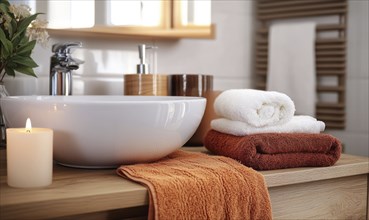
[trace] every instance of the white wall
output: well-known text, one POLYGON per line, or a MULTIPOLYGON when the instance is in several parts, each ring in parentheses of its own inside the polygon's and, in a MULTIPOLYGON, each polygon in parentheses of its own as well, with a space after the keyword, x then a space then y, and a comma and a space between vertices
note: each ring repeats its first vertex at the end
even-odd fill
POLYGON ((253 1, 212 1, 212 20, 216 25, 216 40, 196 40, 186 39, 175 42, 158 42, 159 50, 159 71, 166 73, 198 73, 211 74, 215 76, 215 89, 246 88, 250 88, 252 81, 252 47, 254 34, 253 33, 254 24, 253 7, 253 1))
MULTIPOLYGON (((158 73, 195 73, 212 74, 215 78, 215 89, 220 90, 235 88, 251 88, 253 83, 252 65, 253 59, 254 26, 253 1, 245 0, 234 1, 218 0, 212 2, 212 19, 216 26, 216 40, 183 39, 178 41, 122 40, 113 39, 69 38, 52 39, 50 43, 81 40, 84 44, 84 49, 76 50, 75 56, 83 59, 87 62, 82 65, 80 70, 76 71, 74 82, 74 93, 87 95, 94 94, 106 95, 115 94, 119 95, 123 93, 123 87, 122 74, 135 72, 135 64, 138 63, 137 44, 144 43, 158 45, 158 73)), ((368 156, 368 123, 368 28, 368 0, 349 0, 348 48, 347 91, 347 128, 343 131, 329 130, 328 132, 340 138, 345 145, 346 153, 368 156)), ((37 46, 33 56, 40 66, 37 70, 38 79, 17 75, 16 79, 7 79, 5 83, 11 95, 21 95, 48 94, 48 81, 49 61, 51 54, 50 48, 46 49, 37 46)))
POLYGON ((56 42, 83 41, 83 49, 75 50, 74 56, 82 59, 86 62, 75 73, 73 93, 76 95, 80 94, 89 95, 123 95, 123 74, 136 72, 136 64, 139 63, 137 45, 143 43, 158 46, 157 55, 157 71, 164 74, 189 73, 209 74, 214 75, 214 89, 221 90, 233 88, 247 88, 251 86, 253 27, 253 1, 212 1, 212 19, 216 26, 216 39, 210 39, 152 40, 133 40, 77 38, 55 38, 51 39, 49 48, 43 48, 38 45, 33 54, 35 61, 41 66, 36 69, 38 79, 18 75, 15 79, 7 80, 6 84, 10 94, 17 95, 48 94, 48 75, 51 52, 51 45, 56 42))
POLYGON ((346 129, 343 131, 335 131, 331 130, 327 132, 339 137, 345 145, 346 152, 352 154, 369 156, 369 144, 368 135, 369 131, 368 127, 369 125, 368 114, 369 116, 368 89, 369 85, 368 84, 369 73, 368 64, 368 52, 369 48, 368 41, 369 37, 368 33, 369 21, 368 15, 369 5, 367 0, 349 0, 348 27, 347 56, 347 79, 346 85, 347 89, 346 94, 346 129))

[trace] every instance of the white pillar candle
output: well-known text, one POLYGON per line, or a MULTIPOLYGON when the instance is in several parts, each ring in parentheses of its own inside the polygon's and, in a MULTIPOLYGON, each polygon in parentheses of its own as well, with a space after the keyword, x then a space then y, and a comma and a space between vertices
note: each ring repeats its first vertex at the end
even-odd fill
POLYGON ((31 128, 29 119, 28 118, 26 128, 9 128, 6 130, 7 134, 7 166, 8 186, 23 188, 42 187, 52 184, 53 154, 53 130, 46 128, 31 128))

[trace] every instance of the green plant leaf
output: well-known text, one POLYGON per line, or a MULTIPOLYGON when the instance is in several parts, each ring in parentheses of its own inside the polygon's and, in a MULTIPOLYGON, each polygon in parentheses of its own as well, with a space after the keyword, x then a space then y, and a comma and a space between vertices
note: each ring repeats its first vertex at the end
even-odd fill
POLYGON ((12 68, 6 67, 5 66, 5 71, 7 75, 15 77, 15 72, 12 68))
MULTIPOLYGON (((17 47, 16 53, 17 55, 28 56, 30 55, 36 44, 36 40, 33 40, 29 42, 23 45, 22 45, 18 48, 17 47)), ((22 42, 21 40, 21 45, 22 43, 22 42)))
POLYGON ((12 58, 12 62, 22 65, 25 67, 29 67, 34 68, 39 66, 34 62, 34 60, 32 58, 28 57, 19 56, 15 56, 12 58))
POLYGON ((20 44, 23 45, 29 42, 29 38, 27 37, 23 37, 22 39, 21 37, 21 41, 20 44))
POLYGON ((9 39, 12 39, 14 33, 17 27, 17 21, 16 23, 15 19, 12 19, 10 24, 12 24, 8 26, 8 29, 9 39))
POLYGON ((14 34, 13 38, 11 39, 13 39, 18 36, 22 33, 26 33, 25 32, 27 28, 33 20, 35 20, 38 15, 42 13, 37 13, 35 14, 34 14, 19 21, 19 23, 16 30, 16 34, 14 34))
POLYGON ((20 45, 19 45, 21 40, 19 36, 15 38, 12 42, 13 47, 16 51, 17 49, 20 45))
POLYGON ((26 75, 32 76, 37 78, 37 77, 32 68, 28 67, 18 67, 16 68, 15 69, 15 70, 26 75))
POLYGON ((4 13, 8 13, 8 8, 10 4, 8 3, 10 2, 4 1, 0 1, 0 11, 4 13))
POLYGON ((13 62, 11 61, 13 60, 9 60, 9 61, 6 66, 9 68, 13 69, 17 67, 19 65, 13 62))
POLYGON ((9 7, 10 5, 9 1, 7 0, 0 0, 0 4, 3 4, 9 7))
POLYGON ((2 28, 0 30, 0 40, 3 44, 4 40, 7 40, 4 32, 2 28))
POLYGON ((1 50, 3 54, 1 57, 7 58, 12 52, 13 50, 13 46, 11 42, 11 41, 8 40, 5 35, 4 31, 1 28, 0 30, 0 40, 2 44, 1 46, 3 49, 1 50))
POLYGON ((5 49, 1 44, 0 51, 1 52, 0 55, 1 55, 0 58, 1 62, 5 62, 5 59, 6 61, 9 55, 5 53, 8 53, 4 51, 6 50, 5 49))

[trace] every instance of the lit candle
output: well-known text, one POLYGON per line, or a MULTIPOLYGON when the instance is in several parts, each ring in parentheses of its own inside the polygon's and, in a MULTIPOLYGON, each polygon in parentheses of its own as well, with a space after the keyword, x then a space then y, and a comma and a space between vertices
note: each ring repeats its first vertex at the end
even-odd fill
POLYGON ((6 130, 7 134, 7 168, 8 184, 9 186, 22 188, 39 187, 50 185, 52 182, 53 152, 53 130, 46 128, 32 128, 30 119, 28 117, 26 124, 26 128, 9 128, 6 130))

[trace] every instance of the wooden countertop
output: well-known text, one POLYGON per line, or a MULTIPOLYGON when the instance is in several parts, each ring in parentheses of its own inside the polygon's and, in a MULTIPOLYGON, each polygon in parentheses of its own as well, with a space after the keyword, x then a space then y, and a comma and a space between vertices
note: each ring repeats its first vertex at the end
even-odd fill
MULTIPOLYGON (((0 219, 10 218, 19 219, 38 219, 46 217, 52 218, 112 210, 145 206, 148 204, 148 192, 146 188, 138 184, 120 177, 116 174, 114 169, 96 170, 90 170, 69 168, 54 164, 53 184, 45 188, 31 189, 22 189, 12 188, 7 185, 6 174, 6 167, 5 150, 0 150, 0 219)), ((368 158, 343 154, 337 164, 331 167, 307 168, 300 168, 266 171, 261 172, 265 177, 268 187, 274 187, 299 183, 357 175, 369 173, 369 163, 368 158)), ((182 149, 201 152, 206 152, 206 149, 202 147, 187 147, 182 149)))

